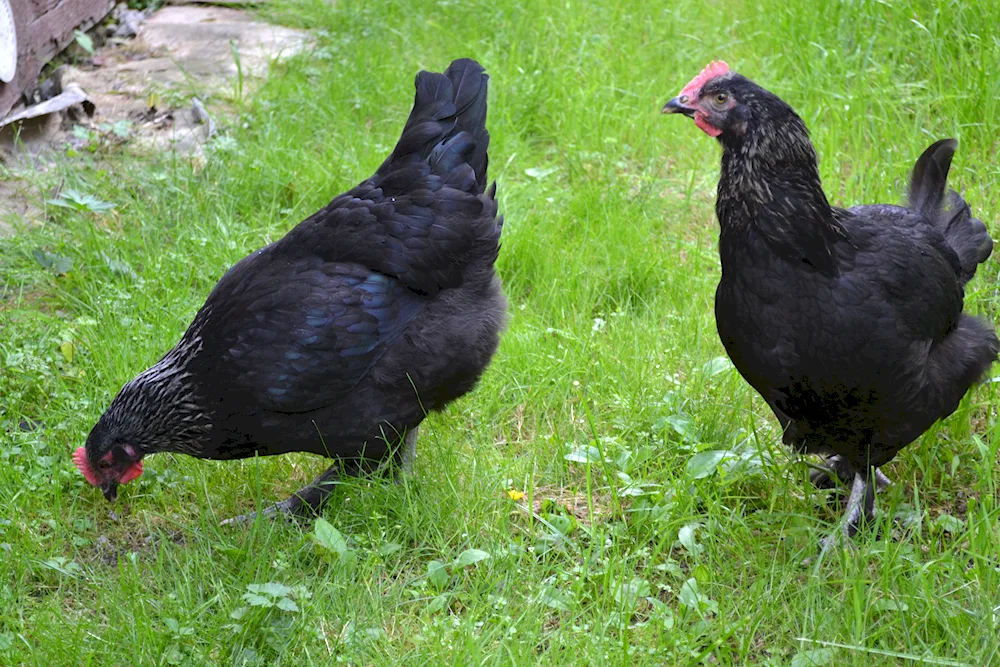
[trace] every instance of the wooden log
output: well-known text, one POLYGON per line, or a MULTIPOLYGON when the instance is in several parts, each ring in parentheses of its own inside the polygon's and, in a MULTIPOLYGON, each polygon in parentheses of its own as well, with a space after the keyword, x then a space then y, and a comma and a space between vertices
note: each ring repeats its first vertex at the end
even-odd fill
POLYGON ((45 64, 61 51, 73 40, 75 29, 86 30, 108 15, 115 4, 115 0, 12 0, 10 4, 13 14, 18 48, 16 77, 9 83, 0 82, 0 120, 4 117, 19 100, 22 94, 36 85, 41 71, 45 64))

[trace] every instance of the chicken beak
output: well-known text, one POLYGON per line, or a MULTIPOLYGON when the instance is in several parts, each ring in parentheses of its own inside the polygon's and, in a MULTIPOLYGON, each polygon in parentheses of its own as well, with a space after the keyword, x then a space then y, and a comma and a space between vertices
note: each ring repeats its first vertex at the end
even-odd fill
POLYGON ((669 100, 664 106, 660 112, 664 114, 677 113, 681 113, 689 117, 694 117, 696 109, 686 105, 689 99, 686 95, 682 95, 669 100))
POLYGON ((100 484, 100 488, 107 500, 113 503, 117 498, 118 481, 110 480, 100 484))

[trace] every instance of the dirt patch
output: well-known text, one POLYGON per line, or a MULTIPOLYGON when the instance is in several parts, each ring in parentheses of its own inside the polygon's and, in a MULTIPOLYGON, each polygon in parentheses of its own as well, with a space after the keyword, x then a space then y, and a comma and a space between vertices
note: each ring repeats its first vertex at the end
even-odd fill
POLYGON ((120 560, 128 559, 131 554, 141 554, 156 548, 160 543, 165 541, 175 545, 181 546, 185 544, 186 540, 182 531, 177 530, 166 533, 143 537, 110 537, 103 535, 97 537, 92 548, 83 559, 109 566, 116 566, 120 560))
POLYGON ((246 11, 216 6, 166 6, 135 26, 138 34, 133 38, 112 37, 91 55, 74 50, 72 59, 36 91, 34 102, 42 103, 77 85, 86 95, 87 102, 0 128, 0 157, 10 168, 10 173, 0 181, 0 237, 14 233, 20 225, 40 219, 41 212, 31 204, 32 187, 17 177, 18 172, 45 169, 37 157, 43 154, 54 157, 68 146, 80 150, 92 150, 94 142, 112 134, 125 138, 130 151, 176 151, 196 158, 217 129, 216 120, 230 116, 268 73, 271 64, 300 52, 312 42, 309 33, 262 22, 246 11))
POLYGON ((29 186, 19 179, 11 179, 7 180, 0 180, 0 237, 11 235, 25 225, 33 224, 41 219, 41 211, 33 202, 36 195, 29 186))
MULTIPOLYGON (((600 521, 612 514, 612 500, 595 493, 592 500, 593 514, 585 491, 567 487, 549 486, 539 486, 534 488, 531 497, 531 510, 534 514, 559 513, 565 513, 574 517, 580 524, 589 525, 596 521, 600 521)), ((517 501, 522 508, 527 509, 528 496, 526 495, 517 501)))
POLYGON ((159 517, 147 517, 148 525, 138 522, 133 517, 126 515, 119 516, 115 511, 108 512, 109 519, 91 545, 81 551, 82 561, 114 566, 121 560, 132 558, 140 558, 165 543, 169 545, 182 546, 188 542, 188 535, 185 530, 177 529, 175 525, 159 517))
POLYGON ((192 152, 208 139, 212 131, 210 114, 229 113, 232 103, 241 101, 268 72, 271 62, 281 60, 301 51, 309 42, 308 33, 257 21, 247 12, 221 7, 184 6, 163 8, 141 25, 137 39, 101 49, 90 61, 90 66, 69 68, 64 75, 65 80, 77 83, 88 93, 97 110, 95 120, 110 123, 130 120, 138 130, 135 142, 141 146, 192 152))

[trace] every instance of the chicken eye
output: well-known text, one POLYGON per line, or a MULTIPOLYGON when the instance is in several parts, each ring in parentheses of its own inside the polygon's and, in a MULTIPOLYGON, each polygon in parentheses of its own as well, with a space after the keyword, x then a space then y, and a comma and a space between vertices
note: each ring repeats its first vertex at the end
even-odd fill
POLYGON ((100 460, 97 464, 99 468, 104 470, 109 469, 112 465, 110 461, 104 460, 100 460))
POLYGON ((728 99, 728 95, 724 93, 717 93, 714 98, 714 102, 717 106, 721 106, 725 104, 728 99))

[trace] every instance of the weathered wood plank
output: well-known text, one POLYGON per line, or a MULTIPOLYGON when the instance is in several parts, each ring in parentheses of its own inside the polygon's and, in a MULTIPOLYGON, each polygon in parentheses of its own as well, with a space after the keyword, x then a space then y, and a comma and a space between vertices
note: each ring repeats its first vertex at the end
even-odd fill
POLYGON ((72 41, 75 29, 86 30, 109 14, 116 0, 14 0, 10 4, 13 11, 18 43, 18 57, 17 70, 14 80, 7 84, 0 82, 0 118, 4 117, 17 102, 24 91, 34 86, 44 65, 72 41))

